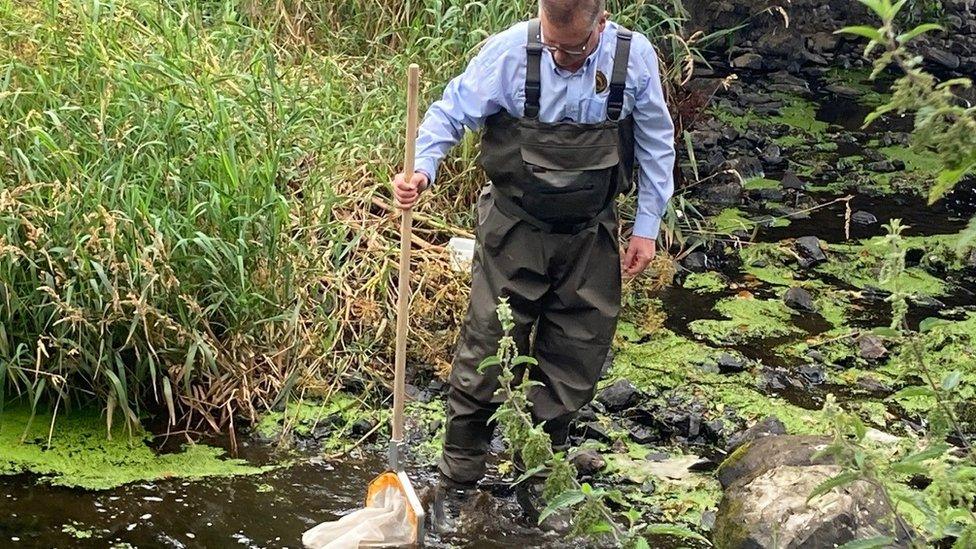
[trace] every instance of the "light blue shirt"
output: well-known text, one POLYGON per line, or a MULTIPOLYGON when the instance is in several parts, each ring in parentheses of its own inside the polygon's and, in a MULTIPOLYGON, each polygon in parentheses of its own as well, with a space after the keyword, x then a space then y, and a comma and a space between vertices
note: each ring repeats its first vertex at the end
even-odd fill
MULTIPOLYGON (((431 105, 419 129, 416 158, 416 170, 425 173, 433 183, 440 162, 451 148, 461 140, 465 130, 479 131, 487 118, 503 109, 513 116, 522 117, 524 113, 525 91, 527 23, 522 22, 489 39, 462 74, 449 82, 441 99, 431 105)), ((673 193, 674 127, 663 94, 656 53, 646 35, 634 32, 624 99, 623 117, 633 114, 635 123, 635 156, 639 165, 637 211, 633 233, 637 236, 656 239, 667 203, 673 193)), ((541 80, 540 121, 550 123, 561 121, 596 123, 606 120, 606 106, 609 95, 608 89, 598 94, 595 86, 597 70, 610 79, 616 46, 617 25, 610 21, 601 35, 598 47, 586 60, 584 66, 574 73, 558 68, 548 50, 544 50, 541 62, 541 80)))

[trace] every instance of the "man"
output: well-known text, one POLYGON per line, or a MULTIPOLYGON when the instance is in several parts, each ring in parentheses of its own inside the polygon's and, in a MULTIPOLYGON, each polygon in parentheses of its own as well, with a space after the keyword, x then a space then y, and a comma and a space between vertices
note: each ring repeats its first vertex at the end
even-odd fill
POLYGON ((479 197, 470 304, 451 372, 446 432, 433 513, 434 528, 443 532, 453 528, 457 505, 483 476, 493 426, 488 421, 496 407, 497 367, 479 375, 478 363, 496 352, 501 330, 495 309, 499 297, 508 297, 517 325, 513 334, 521 352, 537 358, 529 376, 542 383, 530 392, 534 419, 542 423, 556 446, 565 446, 572 414, 592 399, 614 333, 620 305, 621 275, 639 275, 653 258, 661 217, 673 190, 674 128, 664 99, 656 54, 647 38, 606 20, 605 0, 540 0, 539 19, 520 23, 489 39, 465 71, 448 84, 441 99, 430 106, 419 131, 415 172, 408 180, 402 173, 394 180, 394 192, 401 208, 412 208, 421 192, 434 182, 439 162, 467 130, 484 130, 480 164, 492 180, 479 197), (635 159, 638 164, 638 212, 625 255, 620 259, 614 197, 631 185, 635 159))

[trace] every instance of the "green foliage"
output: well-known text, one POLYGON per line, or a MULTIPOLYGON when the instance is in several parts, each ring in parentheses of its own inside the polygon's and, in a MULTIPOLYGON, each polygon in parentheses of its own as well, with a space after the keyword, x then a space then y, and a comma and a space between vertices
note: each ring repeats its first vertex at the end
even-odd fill
POLYGON ((878 107, 865 121, 866 126, 885 113, 913 113, 915 117, 914 147, 920 150, 931 150, 938 154, 942 167, 941 172, 929 192, 930 203, 937 201, 967 174, 976 171, 976 106, 964 107, 953 90, 972 86, 971 79, 962 78, 941 82, 921 67, 923 59, 913 54, 907 47, 912 40, 926 33, 944 30, 941 26, 931 23, 924 23, 904 32, 898 30, 895 23, 896 16, 905 6, 905 0, 894 3, 889 0, 859 0, 874 12, 882 23, 878 28, 863 26, 849 27, 836 31, 861 36, 869 40, 865 55, 879 49, 883 51, 875 61, 873 77, 894 64, 904 73, 892 86, 893 94, 890 101, 878 107))

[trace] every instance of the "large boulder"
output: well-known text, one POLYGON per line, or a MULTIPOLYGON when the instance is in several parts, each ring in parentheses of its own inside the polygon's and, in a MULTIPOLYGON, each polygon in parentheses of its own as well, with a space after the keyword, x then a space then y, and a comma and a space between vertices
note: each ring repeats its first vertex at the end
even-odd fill
POLYGON ((780 435, 762 438, 746 443, 728 457, 718 470, 718 477, 726 491, 719 506, 713 533, 713 543, 720 549, 759 548, 804 548, 835 547, 854 540, 892 534, 882 494, 874 487, 860 480, 838 487, 819 497, 808 500, 809 496, 822 482, 839 474, 844 469, 830 459, 816 455, 831 442, 828 437, 780 435))

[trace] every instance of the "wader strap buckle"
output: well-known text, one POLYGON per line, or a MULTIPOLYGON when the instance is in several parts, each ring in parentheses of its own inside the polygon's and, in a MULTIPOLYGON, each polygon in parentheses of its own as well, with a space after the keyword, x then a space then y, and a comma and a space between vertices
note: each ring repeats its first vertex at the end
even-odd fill
POLYGON ((525 89, 525 110, 524 117, 534 119, 538 117, 540 110, 541 86, 541 61, 543 49, 541 41, 541 20, 536 18, 528 21, 527 54, 527 59, 525 89))
POLYGON ((616 49, 611 81, 609 87, 610 91, 607 110, 608 119, 614 121, 619 120, 623 111, 625 87, 629 64, 629 58, 633 33, 629 30, 618 26, 616 49))

